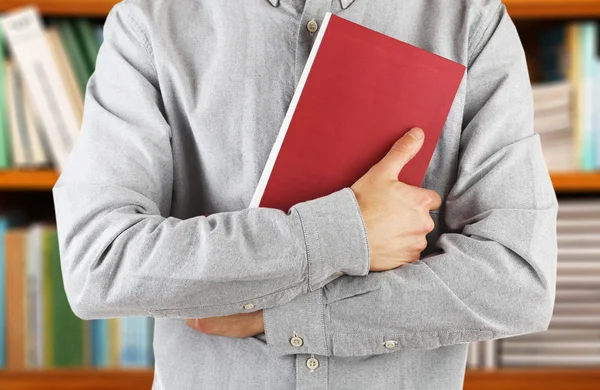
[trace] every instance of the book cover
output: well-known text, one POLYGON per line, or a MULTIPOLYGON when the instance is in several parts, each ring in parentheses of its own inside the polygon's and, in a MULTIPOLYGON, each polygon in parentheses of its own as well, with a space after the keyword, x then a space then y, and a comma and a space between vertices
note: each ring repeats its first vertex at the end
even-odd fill
POLYGON ((91 74, 90 70, 88 69, 84 55, 78 44, 76 34, 72 24, 69 20, 63 19, 59 19, 54 22, 58 29, 61 40, 77 79, 78 83, 78 87, 82 96, 85 96, 85 90, 91 74))
POLYGON ((581 81, 582 80, 581 61, 581 54, 580 27, 579 23, 572 23, 567 26, 566 35, 566 43, 569 62, 567 77, 572 87, 572 103, 573 139, 573 144, 574 148, 573 155, 575 167, 580 167, 581 161, 581 147, 583 119, 583 103, 582 98, 584 91, 581 81))
POLYGON ((5 237, 6 287, 6 312, 7 326, 6 330, 7 352, 7 362, 6 367, 11 370, 26 369, 26 347, 25 338, 26 334, 25 327, 26 322, 25 303, 25 268, 25 249, 27 229, 11 229, 6 232, 5 237))
POLYGON ((351 185, 384 156, 398 139, 413 127, 421 127, 426 134, 424 146, 414 159, 399 174, 399 180, 412 185, 420 186, 460 84, 466 71, 464 66, 341 18, 327 12, 280 130, 249 207, 269 207, 287 211, 294 204, 324 196, 351 185))
POLYGON ((582 122, 580 126, 580 165, 582 170, 591 171, 595 169, 596 165, 596 158, 594 154, 595 146, 594 140, 595 112, 598 105, 594 100, 595 95, 596 67, 598 39, 598 25, 594 22, 582 22, 579 28, 579 35, 581 51, 581 58, 582 76, 580 96, 581 102, 580 113, 582 122))
POLYGON ((33 105, 33 99, 30 94, 24 83, 21 84, 21 98, 23 110, 24 123, 27 145, 26 155, 28 156, 27 167, 40 167, 48 165, 50 162, 43 145, 41 135, 43 132, 40 121, 33 105))
POLYGON ((6 366, 6 341, 5 337, 6 323, 6 302, 7 298, 6 293, 6 280, 8 275, 5 272, 7 265, 5 261, 5 234, 9 226, 8 220, 4 217, 0 217, 0 370, 6 366))
POLYGON ((78 124, 79 122, 81 125, 84 107, 84 100, 82 92, 79 87, 73 68, 70 62, 62 42, 58 31, 56 27, 49 27, 46 33, 52 49, 52 53, 58 65, 62 77, 68 89, 70 100, 75 112, 78 114, 78 124))
POLYGON ((8 104, 9 124, 12 161, 12 166, 19 168, 27 166, 27 159, 25 143, 22 137, 25 132, 25 128, 22 101, 20 97, 21 83, 20 75, 15 65, 11 62, 7 62, 5 67, 7 83, 6 83, 8 99, 8 104))
POLYGON ((27 277, 26 281, 27 299, 26 310, 27 316, 26 333, 27 353, 27 365, 31 368, 38 368, 43 367, 43 330, 42 293, 42 253, 43 225, 36 224, 31 226, 28 230, 26 238, 26 273, 27 277))
POLYGON ((6 57, 5 59, 4 39, 2 29, 0 29, 0 169, 6 169, 11 167, 11 155, 9 135, 9 127, 7 107, 7 102, 5 66, 6 57))
POLYGON ((90 75, 94 72, 96 64, 96 60, 100 47, 100 43, 89 20, 84 18, 78 18, 71 21, 81 52, 83 52, 87 68, 90 75))

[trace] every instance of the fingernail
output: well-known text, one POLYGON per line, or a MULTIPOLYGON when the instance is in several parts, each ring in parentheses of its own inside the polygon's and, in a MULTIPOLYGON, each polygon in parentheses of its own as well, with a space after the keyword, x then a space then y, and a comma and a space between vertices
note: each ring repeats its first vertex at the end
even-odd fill
POLYGON ((417 140, 421 140, 424 136, 424 133, 422 129, 418 128, 412 128, 408 133, 410 136, 417 140))

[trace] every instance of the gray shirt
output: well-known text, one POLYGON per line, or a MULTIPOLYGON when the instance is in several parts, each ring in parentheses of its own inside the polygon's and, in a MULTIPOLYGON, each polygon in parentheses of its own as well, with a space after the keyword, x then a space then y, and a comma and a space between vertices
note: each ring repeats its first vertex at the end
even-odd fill
POLYGON ((229 0, 124 0, 109 14, 95 72, 88 85, 81 137, 54 191, 65 285, 72 308, 81 318, 155 316, 155 389, 461 389, 468 341, 494 339, 547 329, 555 295, 556 246, 556 199, 533 127, 532 98, 523 50, 513 24, 499 0, 229 0), (348 189, 293 207, 289 213, 268 209, 247 209, 315 38, 306 27, 311 19, 319 24, 327 11, 468 66, 423 185, 440 193, 443 208, 431 214, 437 225, 422 260, 387 272, 369 273, 369 254, 363 222, 352 191, 348 189), (219 316, 264 309, 266 334, 244 340, 205 335, 186 327, 183 318, 219 316), (296 335, 302 342, 289 342, 296 335))

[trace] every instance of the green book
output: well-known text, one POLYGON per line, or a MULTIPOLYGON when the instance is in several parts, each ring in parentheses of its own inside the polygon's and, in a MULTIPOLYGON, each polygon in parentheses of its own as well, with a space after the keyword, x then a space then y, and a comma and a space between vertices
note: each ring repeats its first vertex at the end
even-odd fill
POLYGON ((88 19, 80 18, 72 21, 73 28, 76 34, 81 51, 85 54, 87 68, 89 73, 92 74, 95 69, 97 55, 100 49, 100 43, 92 25, 88 19))
POLYGON ((47 237, 49 244, 49 258, 52 287, 52 340, 53 346, 52 350, 53 356, 53 367, 82 367, 84 364, 84 325, 82 320, 75 316, 70 307, 65 291, 62 278, 57 231, 53 229, 48 231, 47 237))
POLYGON ((11 146, 9 136, 9 126, 7 104, 7 98, 6 93, 7 89, 6 85, 5 64, 5 56, 4 39, 2 29, 0 29, 0 169, 5 169, 10 168, 12 159, 11 156, 11 146))
POLYGON ((76 77, 82 95, 84 95, 87 84, 92 72, 88 67, 85 56, 78 43, 77 34, 70 21, 63 19, 56 20, 56 25, 58 28, 60 37, 76 77))
POLYGON ((43 233, 42 246, 42 314, 43 318, 42 322, 43 326, 42 333, 43 357, 43 364, 44 368, 52 368, 54 364, 53 361, 53 317, 52 280, 52 264, 51 260, 52 256, 51 232, 46 228, 43 233))

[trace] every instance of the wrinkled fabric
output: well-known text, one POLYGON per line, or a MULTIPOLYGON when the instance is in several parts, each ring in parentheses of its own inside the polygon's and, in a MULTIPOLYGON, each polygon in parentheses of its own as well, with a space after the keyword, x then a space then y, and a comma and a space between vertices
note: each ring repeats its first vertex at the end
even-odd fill
POLYGON ((547 329, 553 308, 556 268, 556 199, 541 153, 539 138, 533 131, 533 104, 524 54, 514 25, 498 0, 402 0, 231 0, 125 0, 114 7, 107 19, 96 69, 87 87, 81 137, 53 191, 54 196, 65 286, 73 311, 82 318, 149 316, 157 317, 154 336, 155 366, 154 389, 462 389, 468 342, 506 337, 547 329), (247 209, 316 36, 305 27, 310 19, 320 24, 327 11, 463 64, 467 69, 423 184, 440 194, 444 206, 431 213, 436 225, 421 260, 387 272, 369 273, 369 253, 365 229, 353 191, 346 188, 328 196, 294 206, 289 212, 265 209, 247 209), (184 318, 219 316, 264 309, 265 334, 243 340, 201 334, 185 326, 184 318), (303 339, 301 347, 290 344, 294 335, 303 339), (307 367, 310 357, 318 360, 318 368, 307 367))

